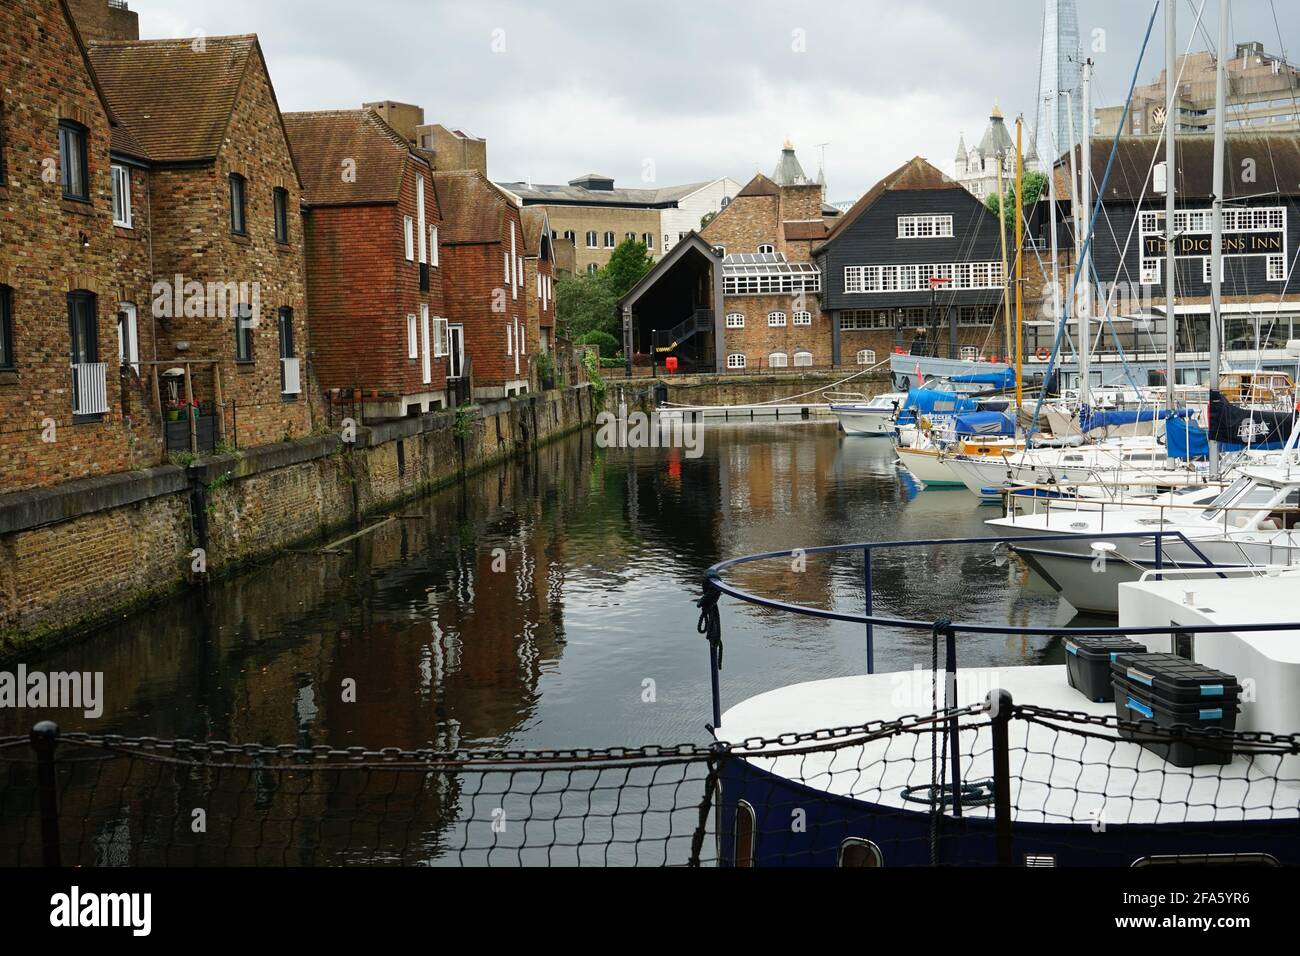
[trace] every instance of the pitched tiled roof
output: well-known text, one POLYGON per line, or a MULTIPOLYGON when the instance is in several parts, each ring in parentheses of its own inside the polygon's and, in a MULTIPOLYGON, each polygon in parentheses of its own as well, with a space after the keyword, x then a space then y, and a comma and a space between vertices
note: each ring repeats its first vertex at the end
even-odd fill
POLYGON ((828 241, 832 241, 887 192, 906 190, 929 190, 962 188, 923 158, 917 156, 887 175, 858 200, 848 212, 835 222, 828 236, 828 241))
POLYGON ((284 113, 285 128, 303 180, 305 201, 310 205, 387 204, 399 201, 404 167, 411 152, 408 142, 370 109, 284 113), (346 160, 355 161, 355 181, 346 181, 341 173, 346 160))
POLYGON ((820 240, 826 237, 828 230, 824 220, 819 219, 810 221, 786 221, 783 225, 786 240, 820 240))
POLYGON ((512 202, 480 172, 476 170, 434 172, 433 181, 443 220, 439 240, 449 244, 485 243, 502 241, 506 209, 512 202))
POLYGON ((204 38, 205 50, 196 52, 191 39, 95 42, 88 46, 89 58, 117 117, 155 162, 209 160, 217 155, 228 125, 241 80, 258 42, 254 35, 204 38))
POLYGON ((779 188, 775 182, 768 177, 759 173, 737 193, 737 197, 774 196, 779 195, 779 188))

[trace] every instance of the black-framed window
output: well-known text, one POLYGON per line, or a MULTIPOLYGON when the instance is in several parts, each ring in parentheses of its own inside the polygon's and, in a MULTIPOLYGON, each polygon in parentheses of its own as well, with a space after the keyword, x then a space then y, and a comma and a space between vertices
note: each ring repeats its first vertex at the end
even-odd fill
POLYGON ((293 328, 293 309, 287 306, 279 308, 278 315, 278 328, 281 358, 294 358, 296 354, 295 350, 293 328))
POLYGON ((273 192, 274 204, 275 230, 275 240, 286 244, 289 240, 288 203, 288 191, 282 187, 277 187, 273 192))
POLYGON ((246 235, 246 180, 240 174, 230 174, 229 179, 230 226, 232 232, 238 235, 246 235))
POLYGON ((89 202, 88 152, 87 147, 87 130, 83 125, 69 121, 60 121, 58 130, 59 134, 59 155, 63 198, 89 202))
POLYGON ((0 369, 11 370, 15 368, 13 345, 12 291, 8 285, 0 285, 0 369))
POLYGON ((96 295, 87 291, 74 291, 67 295, 70 339, 70 356, 72 365, 91 364, 98 362, 98 334, 96 314, 96 295))
POLYGON ((245 304, 241 304, 236 308, 235 323, 235 362, 248 363, 253 362, 253 341, 252 310, 250 306, 245 304))

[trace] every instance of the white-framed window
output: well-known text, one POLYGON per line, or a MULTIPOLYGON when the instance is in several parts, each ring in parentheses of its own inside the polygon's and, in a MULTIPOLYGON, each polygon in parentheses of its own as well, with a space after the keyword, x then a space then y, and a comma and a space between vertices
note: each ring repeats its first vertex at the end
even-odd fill
POLYGON ((876 363, 876 352, 872 349, 862 349, 857 351, 856 358, 856 364, 866 366, 874 366, 876 363))
POLYGON ((1271 255, 1267 257, 1267 281, 1287 281, 1287 265, 1285 256, 1281 255, 1271 255))
POLYGON ((891 310, 848 310, 840 312, 840 331, 893 330, 896 325, 923 324, 927 321, 928 309, 910 309, 905 313, 906 319, 891 310))
POLYGON ((427 304, 421 304, 422 367, 422 382, 428 385, 432 380, 431 354, 430 343, 430 312, 427 304))
POLYGON ((505 285, 510 285, 511 281, 511 271, 512 265, 511 256, 508 251, 503 251, 503 273, 505 285))
POLYGON ((726 328, 733 329, 740 329, 745 327, 745 315, 742 313, 733 313, 726 314, 726 328))
POLYGON ((410 216, 404 216, 404 235, 405 255, 406 261, 414 261, 415 250, 414 241, 414 219, 410 216))
POLYGON ((796 311, 793 315, 793 326, 812 326, 812 317, 810 311, 796 311))
POLYGON ((444 317, 434 317, 434 337, 433 344, 435 357, 441 357, 445 355, 448 335, 448 320, 444 317))
POLYGON ((775 249, 773 245, 769 243, 762 243, 757 248, 757 252, 760 254, 771 254, 775 252, 775 249))
POLYGON ((793 363, 794 367, 811 367, 813 364, 813 354, 809 351, 802 350, 794 352, 793 363))
POLYGON ((428 263, 427 240, 427 229, 425 207, 425 181, 423 175, 417 175, 416 184, 416 208, 418 224, 418 262, 423 263, 428 263))
POLYGON ((1161 283, 1162 265, 1162 259, 1154 258, 1156 259, 1142 259, 1140 269, 1140 284, 1145 285, 1155 285, 1161 283))
MULTIPOLYGON (((128 302, 120 302, 117 315, 119 366, 129 365, 139 372, 139 347, 136 305, 128 302)), ((4 334, 2 329, 0 334, 4 334)))
POLYGON ((513 320, 506 325, 506 351, 508 356, 513 355, 514 353, 514 325, 513 320))
POLYGON ((742 353, 732 353, 727 356, 726 365, 728 369, 742 369, 746 368, 746 356, 742 353))
POLYGON ((130 170, 125 166, 114 163, 111 167, 111 176, 113 211, 113 225, 125 228, 132 228, 132 212, 130 170))
POLYGON ((595 275, 598 271, 599 266, 595 263, 589 263, 587 267, 587 271, 589 275, 595 275))
POLYGON ((782 352, 773 352, 768 357, 768 365, 772 368, 783 368, 788 367, 788 357, 786 353, 782 352))
POLYGON ((439 250, 439 237, 437 224, 429 227, 429 247, 430 265, 435 268, 439 267, 440 263, 439 250))
POLYGON ((637 234, 634 232, 627 232, 624 239, 635 242, 637 238, 637 234))
MULTIPOLYGON (((1202 261, 1203 269, 1203 280, 1206 285, 1211 284, 1213 280, 1212 257, 1204 257, 1202 261)), ((1220 281, 1222 281, 1225 275, 1226 265, 1226 258, 1220 260, 1220 281)))
POLYGON ((898 229, 897 237, 902 239, 953 237, 953 217, 949 215, 909 215, 898 217, 897 224, 898 229))
POLYGON ((844 270, 844 293, 916 292, 929 291, 931 278, 947 280, 943 287, 945 291, 975 289, 1001 289, 1003 284, 1001 262, 975 262, 870 266, 846 266, 844 270))
POLYGON ((775 311, 768 314, 768 323, 769 327, 785 327, 787 324, 787 316, 785 312, 779 311, 775 311))
POLYGON ((615 233, 612 231, 606 231, 604 234, 604 247, 607 249, 611 249, 615 248, 615 233))
POLYGON ((408 358, 413 360, 419 358, 419 346, 417 316, 414 314, 408 314, 407 319, 408 345, 408 358))
POLYGON ((649 232, 643 234, 642 239, 648 251, 654 251, 654 234, 648 233, 649 232))
POLYGON ((586 244, 587 248, 593 249, 597 248, 597 232, 593 230, 586 233, 586 244))

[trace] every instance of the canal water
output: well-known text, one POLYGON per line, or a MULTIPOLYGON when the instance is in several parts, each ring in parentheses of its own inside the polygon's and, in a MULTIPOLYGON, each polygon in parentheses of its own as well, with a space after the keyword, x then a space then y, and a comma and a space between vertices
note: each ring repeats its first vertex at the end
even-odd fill
MULTIPOLYGON (((396 519, 328 555, 309 547, 147 610, 70 646, 24 660, 29 669, 104 673, 104 715, 92 721, 75 712, 50 713, 66 731, 340 748, 572 748, 706 741, 710 715, 707 644, 695 627, 702 574, 713 563, 746 554, 853 542, 981 535, 997 508, 979 505, 965 490, 920 490, 896 468, 888 440, 842 437, 831 424, 706 426, 701 458, 676 449, 599 449, 592 433, 575 434, 538 452, 396 510, 396 519)), ((877 613, 927 620, 942 618, 1050 626, 1070 620, 1056 597, 1020 564, 981 547, 917 548, 878 554, 875 563, 877 613)), ((787 616, 724 598, 721 613, 724 643, 723 705, 787 683, 863 672, 866 646, 862 626, 787 616)), ((799 571, 786 559, 740 570, 732 579, 772 597, 857 612, 863 603, 861 557, 855 554, 833 559, 811 556, 799 571)), ((1011 665, 1061 659, 1052 639, 963 637, 958 656, 962 666, 1011 665)), ((930 662, 929 633, 880 631, 876 639, 877 670, 906 670, 930 662)), ((2 710, 0 737, 27 733, 31 712, 2 710)))

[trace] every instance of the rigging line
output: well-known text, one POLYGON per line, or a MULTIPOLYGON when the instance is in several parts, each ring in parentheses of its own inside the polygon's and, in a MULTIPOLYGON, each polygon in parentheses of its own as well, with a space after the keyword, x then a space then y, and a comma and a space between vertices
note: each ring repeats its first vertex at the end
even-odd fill
MULTIPOLYGON (((1159 8, 1159 0, 1155 0, 1139 57, 1136 63, 1120 121, 1112 146, 1105 173, 1098 194, 1103 198, 1118 152, 1124 124, 1128 117, 1134 92, 1159 8)), ((1089 210, 1090 223, 1083 253, 1075 269, 1074 288, 1077 289, 1078 278, 1082 270, 1082 262, 1092 245, 1098 210, 1089 210)), ((1051 373, 1059 354, 1061 342, 1067 327, 1066 315, 1062 315, 1044 381, 1050 381, 1051 373)), ((1027 428, 1026 443, 1032 440, 1047 392, 1045 387, 1039 394, 1033 416, 1027 428)), ((1054 161, 1051 166, 1054 171, 1054 161)))

